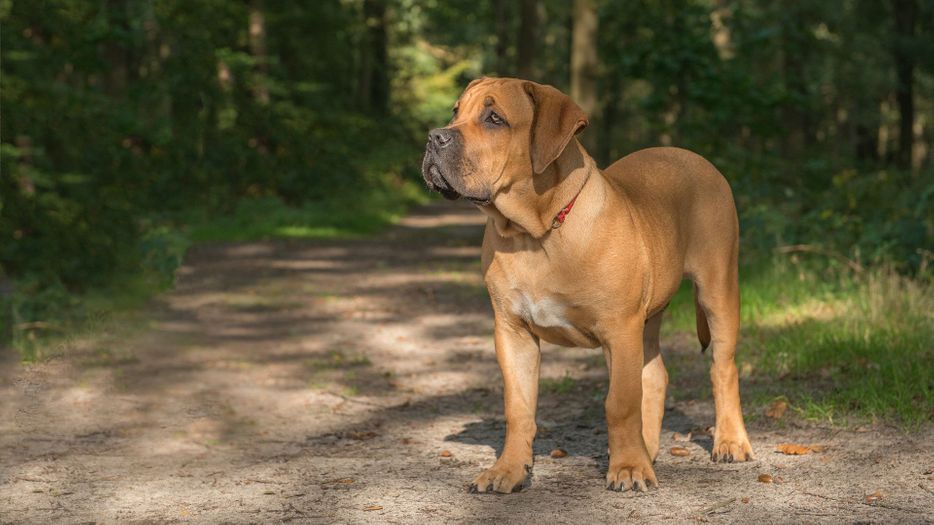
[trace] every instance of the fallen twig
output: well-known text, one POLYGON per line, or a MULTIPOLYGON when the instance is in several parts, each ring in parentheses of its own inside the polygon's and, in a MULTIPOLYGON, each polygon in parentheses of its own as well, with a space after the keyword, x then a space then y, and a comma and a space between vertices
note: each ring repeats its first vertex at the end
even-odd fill
POLYGON ((804 491, 803 494, 809 495, 841 503, 848 504, 857 503, 865 506, 874 507, 879 507, 911 513, 918 514, 923 514, 923 512, 912 509, 887 504, 876 501, 871 503, 858 500, 847 500, 804 491))
POLYGON ((269 484, 285 484, 284 482, 269 480, 250 478, 246 478, 245 481, 254 482, 252 483, 269 484))
POLYGON ((50 483, 53 481, 44 479, 27 477, 20 476, 16 476, 15 480, 20 481, 33 482, 50 483))
POLYGON ((707 515, 720 508, 732 504, 738 499, 734 497, 733 498, 729 498, 716 503, 700 511, 702 515, 707 515))
POLYGON ((816 245, 808 244, 797 244, 777 247, 776 251, 780 253, 812 253, 822 255, 836 259, 846 264, 851 269, 857 273, 861 273, 865 270, 859 263, 840 254, 816 245))
POLYGON ((23 330, 42 329, 52 331, 63 331, 62 328, 43 321, 36 321, 30 322, 19 323, 13 326, 18 330, 23 330))
POLYGON ((391 408, 395 405, 389 405, 360 400, 352 398, 336 392, 330 391, 325 391, 324 393, 343 399, 345 401, 360 404, 382 408, 391 408))

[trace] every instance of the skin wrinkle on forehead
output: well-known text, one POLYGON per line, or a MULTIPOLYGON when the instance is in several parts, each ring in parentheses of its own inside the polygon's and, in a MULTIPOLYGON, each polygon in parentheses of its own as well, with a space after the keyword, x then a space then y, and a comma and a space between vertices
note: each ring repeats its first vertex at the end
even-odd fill
MULTIPOLYGON (((454 104, 457 113, 448 127, 452 129, 463 129, 471 124, 474 111, 469 108, 482 96, 483 107, 496 106, 496 110, 508 121, 521 126, 525 119, 521 114, 521 110, 526 110, 530 113, 534 113, 534 108, 531 100, 522 93, 515 93, 505 94, 500 92, 506 100, 502 102, 512 101, 506 105, 497 104, 497 99, 490 93, 490 89, 502 85, 508 85, 507 79, 484 78, 469 87, 454 104), (517 103, 527 107, 520 109, 516 107, 517 103), (508 111, 511 106, 516 111, 508 111)), ((510 166, 509 158, 498 167, 490 184, 493 194, 510 186, 501 184, 510 166)), ((494 146, 490 144, 483 144, 484 155, 494 155, 494 146)), ((512 134, 507 148, 512 149, 519 138, 516 134, 512 134)))

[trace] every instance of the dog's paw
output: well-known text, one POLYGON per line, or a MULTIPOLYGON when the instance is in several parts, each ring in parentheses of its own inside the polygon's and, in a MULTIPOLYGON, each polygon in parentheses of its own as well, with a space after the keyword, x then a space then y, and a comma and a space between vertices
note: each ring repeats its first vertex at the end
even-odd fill
POLYGON ((528 478, 531 472, 531 466, 523 463, 511 463, 498 461, 494 466, 478 475, 471 484, 469 490, 472 493, 508 493, 521 491, 527 478, 528 478))
POLYGON ((755 459, 748 437, 744 436, 728 437, 716 436, 711 453, 711 458, 713 462, 743 462, 755 459))
POLYGON ((611 457, 611 461, 606 479, 606 486, 607 490, 618 491, 626 491, 630 490, 644 492, 650 487, 658 488, 658 482, 650 462, 646 458, 644 461, 630 462, 623 461, 614 462, 611 457))

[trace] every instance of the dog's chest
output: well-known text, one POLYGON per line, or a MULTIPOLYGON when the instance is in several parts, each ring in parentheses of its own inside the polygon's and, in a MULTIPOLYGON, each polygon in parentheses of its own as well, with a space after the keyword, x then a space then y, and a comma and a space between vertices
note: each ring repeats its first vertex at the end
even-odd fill
POLYGON ((512 309, 513 313, 531 325, 543 328, 574 328, 566 316, 566 306, 557 299, 550 297, 537 298, 526 292, 517 291, 512 298, 512 309))
POLYGON ((600 346, 598 342, 586 327, 589 325, 584 314, 572 305, 562 300, 562 296, 545 294, 538 295, 525 291, 513 289, 509 299, 511 313, 526 322, 532 332, 543 340, 553 343, 566 346, 589 347, 600 346))

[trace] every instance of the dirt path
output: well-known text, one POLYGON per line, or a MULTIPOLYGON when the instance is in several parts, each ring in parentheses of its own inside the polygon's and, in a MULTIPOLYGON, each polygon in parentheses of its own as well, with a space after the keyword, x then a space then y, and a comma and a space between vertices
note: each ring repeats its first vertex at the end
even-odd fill
MULTIPOLYGON (((611 493, 603 489, 606 449, 602 406, 606 377, 600 351, 544 347, 539 437, 532 486, 512 496, 468 495, 467 483, 493 460, 503 438, 500 378, 492 349, 491 314, 478 268, 482 218, 472 209, 440 204, 422 208, 384 235, 372 239, 328 242, 285 242, 203 246, 194 250, 181 270, 177 290, 159 299, 146 314, 149 323, 132 335, 76 347, 64 357, 30 367, 4 362, 0 393, 0 522, 122 522, 133 521, 387 523, 494 522, 587 523, 610 520, 744 522, 930 522, 934 517, 934 445, 929 428, 907 435, 880 425, 852 432, 758 417, 749 427, 758 462, 715 466, 707 459, 711 441, 701 430, 713 423, 711 400, 679 400, 678 391, 705 391, 706 363, 687 334, 664 337, 663 349, 672 371, 672 394, 657 472, 663 488, 645 495, 611 493), (773 453, 774 445, 784 442, 827 445, 826 452, 796 457, 773 453), (672 432, 694 431, 693 442, 673 443, 672 432), (667 451, 676 443, 691 451, 688 457, 674 457, 667 451), (548 456, 553 447, 564 447, 570 455, 557 460, 548 456), (757 483, 764 472, 785 483, 757 483), (869 504, 865 495, 881 490, 884 498, 869 504)), ((761 407, 746 407, 748 414, 761 413, 761 407)))

